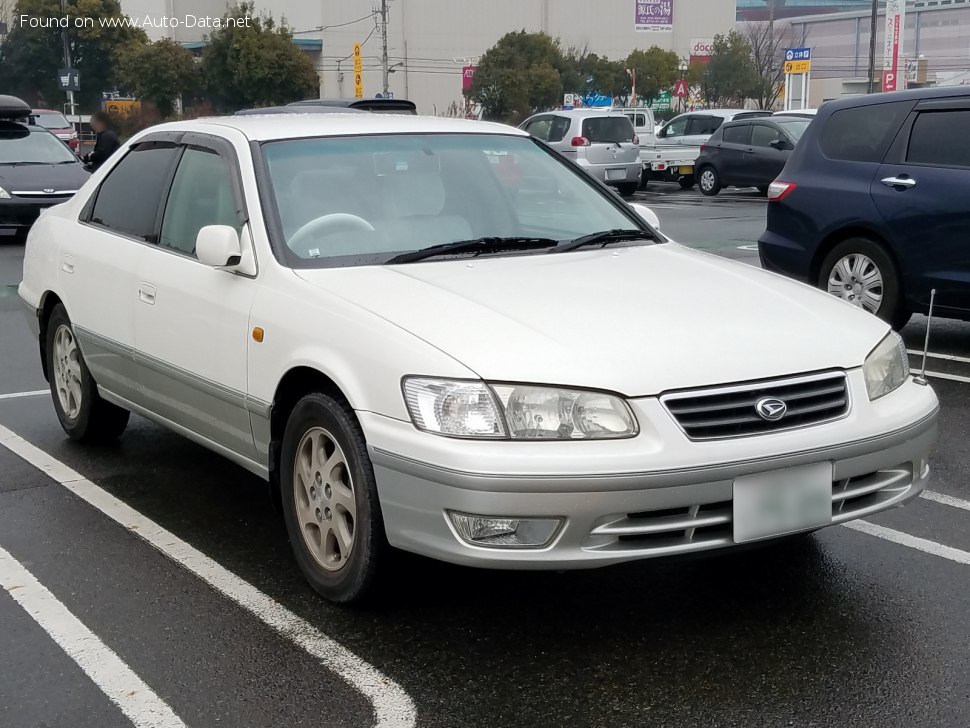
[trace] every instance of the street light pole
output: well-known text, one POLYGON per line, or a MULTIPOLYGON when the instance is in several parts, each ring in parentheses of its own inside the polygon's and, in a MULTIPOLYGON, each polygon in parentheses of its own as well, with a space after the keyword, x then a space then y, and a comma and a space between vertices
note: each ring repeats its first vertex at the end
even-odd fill
MULTIPOLYGON (((63 55, 65 68, 70 69, 71 65, 70 47, 67 26, 62 30, 63 55)), ((74 90, 68 87, 67 92, 69 115, 72 116, 75 114, 75 109, 74 90)), ((61 0, 60 6, 65 18, 67 14, 67 0, 61 0)))
POLYGON ((868 68, 868 82, 867 93, 871 95, 874 91, 875 77, 875 58, 878 0, 872 0, 870 30, 868 68))
POLYGON ((389 66, 388 57, 387 24, 388 0, 381 0, 381 8, 380 12, 381 18, 382 50, 383 95, 386 98, 389 91, 389 66))

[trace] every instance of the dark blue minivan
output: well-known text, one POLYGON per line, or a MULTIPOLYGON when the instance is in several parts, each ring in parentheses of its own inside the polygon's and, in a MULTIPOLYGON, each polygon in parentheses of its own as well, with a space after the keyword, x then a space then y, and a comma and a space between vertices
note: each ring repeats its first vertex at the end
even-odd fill
POLYGON ((842 99, 824 104, 796 147, 778 179, 770 187, 766 230, 758 242, 763 267, 809 283, 880 316, 899 329, 913 313, 927 311, 931 290, 936 288, 935 310, 944 316, 970 320, 970 87, 939 87, 842 99))

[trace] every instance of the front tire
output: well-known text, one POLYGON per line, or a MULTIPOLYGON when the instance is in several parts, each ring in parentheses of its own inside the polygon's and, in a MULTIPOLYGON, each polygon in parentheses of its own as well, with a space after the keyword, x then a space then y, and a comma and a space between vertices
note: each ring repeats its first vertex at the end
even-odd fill
POLYGON ((64 431, 72 440, 92 442, 104 442, 113 440, 120 436, 126 427, 130 416, 129 412, 102 399, 97 390, 97 385, 91 376, 77 342, 71 322, 62 304, 57 304, 48 320, 46 331, 45 353, 47 361, 47 371, 55 412, 64 431))
POLYGON ((280 479, 284 519, 297 563, 313 589, 332 602, 347 603, 362 601, 374 587, 387 547, 375 478, 363 434, 351 409, 343 402, 321 392, 305 395, 295 406, 286 424, 280 461, 280 479))
POLYGON ((902 328, 910 318, 910 312, 906 309, 899 275, 893 260, 881 245, 868 238, 856 237, 847 239, 835 246, 823 260, 817 283, 818 287, 881 318, 897 329, 902 328))
POLYGON ((715 196, 721 191, 721 183, 716 169, 712 166, 706 166, 699 172, 698 182, 698 186, 701 193, 706 196, 715 196))

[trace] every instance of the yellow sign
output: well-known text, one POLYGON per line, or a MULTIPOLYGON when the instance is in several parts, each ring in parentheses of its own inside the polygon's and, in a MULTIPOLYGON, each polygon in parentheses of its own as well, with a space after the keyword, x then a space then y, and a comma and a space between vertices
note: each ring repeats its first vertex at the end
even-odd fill
POLYGON ((364 94, 363 89, 363 82, 362 73, 358 72, 354 72, 354 85, 355 93, 354 91, 355 98, 363 98, 364 94))
POLYGON ((353 54, 354 72, 359 74, 362 70, 362 45, 359 43, 355 43, 353 47, 353 54))
POLYGON ((797 61, 785 61, 784 66, 784 73, 789 74, 796 74, 809 73, 811 68, 811 60, 799 60, 797 61))

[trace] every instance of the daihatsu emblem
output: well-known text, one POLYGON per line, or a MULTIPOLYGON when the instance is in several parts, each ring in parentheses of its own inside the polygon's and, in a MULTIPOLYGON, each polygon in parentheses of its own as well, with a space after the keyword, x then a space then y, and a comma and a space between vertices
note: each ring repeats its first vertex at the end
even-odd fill
POLYGON ((776 398, 763 398, 755 403, 755 408, 759 416, 766 421, 776 421, 781 419, 787 413, 787 406, 785 402, 776 398))
POLYGON ((43 192, 47 194, 51 194, 55 192, 54 188, 45 188, 44 187, 43 192))

